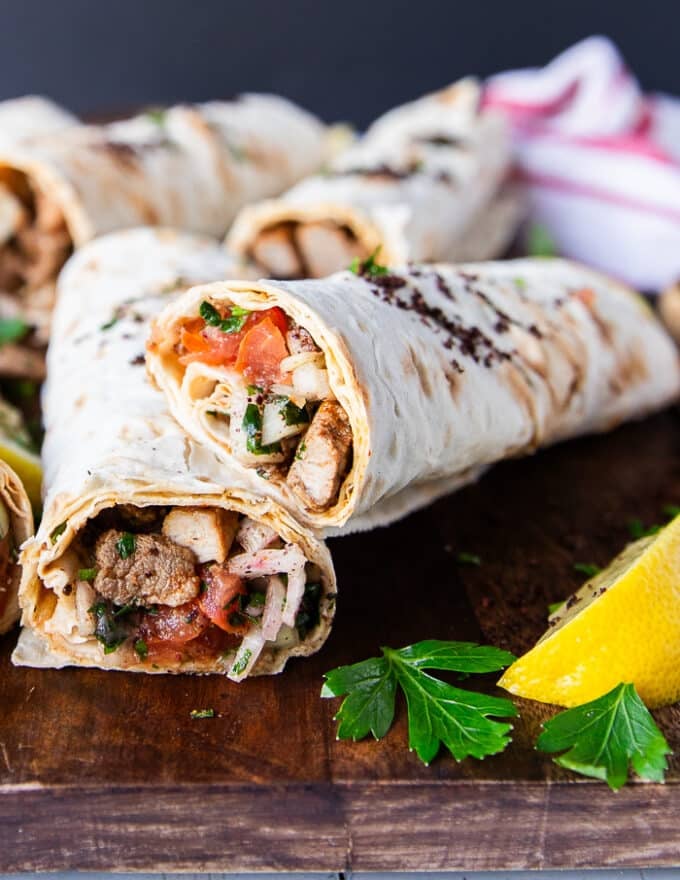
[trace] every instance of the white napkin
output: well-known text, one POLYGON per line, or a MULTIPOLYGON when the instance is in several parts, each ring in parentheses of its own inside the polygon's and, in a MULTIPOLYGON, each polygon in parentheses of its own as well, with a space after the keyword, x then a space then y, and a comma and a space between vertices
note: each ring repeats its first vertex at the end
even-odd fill
POLYGON ((561 254, 597 267, 638 287, 652 291, 680 278, 680 100, 668 96, 644 94, 614 45, 604 37, 591 37, 573 46, 543 68, 505 72, 487 80, 484 103, 505 113, 512 123, 519 174, 528 187, 531 220, 546 228, 561 254))

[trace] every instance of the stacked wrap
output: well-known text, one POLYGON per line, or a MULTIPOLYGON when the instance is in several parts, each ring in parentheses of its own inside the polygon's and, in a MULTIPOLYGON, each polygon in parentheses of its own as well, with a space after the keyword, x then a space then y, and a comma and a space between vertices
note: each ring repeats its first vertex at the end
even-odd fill
POLYGON ((99 126, 76 126, 24 143, 0 147, 0 184, 10 196, 0 213, 0 283, 0 317, 13 311, 37 330, 36 344, 46 342, 57 274, 73 248, 109 231, 142 225, 166 226, 222 237, 236 213, 246 203, 277 194, 319 167, 326 154, 326 128, 314 117, 282 98, 265 95, 246 95, 231 102, 214 102, 150 112, 125 121, 99 126))
POLYGON ((78 121, 76 117, 50 100, 40 96, 26 96, 0 102, 0 148, 32 138, 53 133, 77 124, 78 121))
MULTIPOLYGON (((19 548, 33 533, 33 515, 30 501, 22 481, 9 463, 0 458, 0 634, 6 632, 19 618, 18 592, 21 572, 17 563, 19 548)), ((0 445, 7 452, 7 443, 14 450, 29 442, 20 414, 4 401, 0 399, 0 445)))
POLYGON ((516 192, 505 184, 510 164, 510 148, 505 125, 499 114, 479 109, 480 89, 474 80, 464 80, 441 91, 395 109, 378 119, 355 146, 340 154, 325 171, 298 184, 280 198, 243 209, 228 236, 229 249, 256 262, 270 278, 321 277, 347 267, 355 255, 364 258, 381 246, 381 260, 393 266, 410 260, 429 261, 485 260, 501 254, 511 241, 521 215, 521 203, 516 192))
MULTIPOLYGON (((229 441, 213 412, 228 405, 234 370, 193 362, 186 368, 181 362, 181 328, 198 317, 203 302, 225 315, 232 305, 244 310, 262 310, 277 306, 309 333, 324 356, 331 394, 346 413, 353 437, 348 467, 334 504, 321 512, 304 505, 282 474, 239 465, 254 485, 291 510, 299 520, 320 529, 358 529, 384 524, 471 479, 489 464, 579 434, 607 430, 626 419, 640 417, 674 400, 680 391, 680 365, 676 349, 643 299, 632 291, 586 268, 560 260, 529 259, 485 264, 412 266, 385 274, 370 264, 362 277, 347 271, 319 281, 224 282, 194 288, 166 307, 154 323, 146 360, 150 371, 167 398, 171 411, 186 431, 228 462, 233 461, 229 441)), ((304 439, 290 467, 300 468, 304 439)))
POLYGON ((69 548, 97 513, 116 505, 188 507, 233 510, 273 529, 320 569, 321 588, 318 622, 302 640, 287 646, 266 642, 254 672, 280 672, 289 656, 310 654, 322 644, 329 629, 334 606, 335 582, 331 559, 324 545, 296 525, 292 518, 271 501, 257 496, 209 451, 189 440, 168 412, 164 399, 146 380, 143 354, 149 318, 187 284, 227 275, 234 265, 215 242, 161 230, 141 229, 114 234, 91 243, 74 256, 60 277, 60 292, 48 356, 49 376, 43 395, 46 435, 43 451, 46 493, 43 518, 37 534, 22 552, 23 573, 20 597, 25 627, 13 658, 17 664, 44 666, 82 665, 150 672, 225 672, 238 679, 252 672, 253 663, 243 663, 237 675, 233 671, 234 655, 149 662, 126 646, 107 654, 94 636, 88 610, 76 607, 82 574, 69 558, 69 548))

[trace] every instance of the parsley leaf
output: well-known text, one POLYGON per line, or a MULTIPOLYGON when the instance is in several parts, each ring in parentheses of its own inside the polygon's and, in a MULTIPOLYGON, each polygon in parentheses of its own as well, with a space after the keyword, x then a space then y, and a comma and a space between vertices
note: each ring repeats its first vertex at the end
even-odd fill
POLYGON ((663 511, 666 516, 670 519, 674 519, 676 516, 680 515, 680 506, 671 504, 669 504, 664 506, 663 511))
POLYGON ((85 581, 89 583, 93 582, 95 580, 97 573, 97 567, 92 567, 90 568, 83 568, 78 570, 78 580, 85 581))
POLYGON ((64 521, 56 527, 50 534, 50 541, 53 546, 59 538, 65 531, 67 527, 67 523, 68 522, 64 521))
POLYGON ((589 578, 595 577, 601 570, 601 568, 595 564, 589 563, 575 562, 573 566, 574 571, 585 575, 589 578))
POLYGON ((378 264, 377 259, 381 249, 380 244, 367 259, 362 261, 359 257, 354 258, 349 266, 349 270, 355 274, 364 277, 374 277, 389 274, 388 267, 378 264))
POLYGON ((217 327, 223 332, 228 334, 239 332, 243 327, 246 321, 250 311, 237 306, 231 306, 229 317, 223 318, 219 312, 212 304, 207 301, 203 301, 199 308, 199 314, 209 326, 217 327))
POLYGON ((480 566, 482 561, 478 555, 471 553, 462 551, 457 554, 456 560, 458 564, 465 565, 469 565, 480 566))
POLYGON ((550 232, 543 226, 539 224, 533 224, 528 231, 527 242, 527 249, 529 256, 536 257, 555 257, 558 253, 556 244, 550 232))
POLYGON ((214 708, 209 708, 205 709, 197 709, 191 710, 190 715, 191 719, 195 720, 200 719, 214 718, 216 714, 214 708))
POLYGON ((29 327, 23 320, 17 317, 0 319, 0 348, 6 344, 20 340, 28 331, 29 327))
POLYGON ((559 765, 581 774, 606 781, 612 790, 617 790, 626 783, 630 763, 639 777, 649 781, 662 782, 667 765, 666 757, 671 751, 664 737, 632 684, 621 683, 601 697, 583 705, 562 712, 544 724, 544 730, 537 742, 537 748, 546 752, 564 752, 554 761, 559 765))
POLYGON ((638 517, 629 521, 628 526, 629 532, 632 538, 636 540, 658 533, 662 529, 660 525, 655 524, 648 527, 645 527, 643 523, 638 517))
POLYGON ((128 532, 124 532, 121 537, 116 543, 116 548, 121 559, 126 559, 133 555, 136 549, 136 536, 128 532))
POLYGON ((442 743, 458 762, 469 756, 481 758, 501 751, 509 744, 511 724, 491 719, 515 717, 518 712, 509 700, 457 688, 428 674, 423 670, 434 669, 470 673, 498 671, 513 662, 512 654, 496 648, 461 642, 426 640, 401 649, 381 648, 382 656, 339 668, 326 674, 321 696, 327 698, 346 695, 336 716, 338 739, 361 739, 371 732, 377 740, 385 735, 393 724, 397 684, 402 689, 407 701, 409 729, 409 745, 426 765, 436 756, 442 743))
POLYGON ((548 612, 550 616, 556 612, 557 610, 565 605, 566 599, 558 602, 552 603, 548 605, 548 612))

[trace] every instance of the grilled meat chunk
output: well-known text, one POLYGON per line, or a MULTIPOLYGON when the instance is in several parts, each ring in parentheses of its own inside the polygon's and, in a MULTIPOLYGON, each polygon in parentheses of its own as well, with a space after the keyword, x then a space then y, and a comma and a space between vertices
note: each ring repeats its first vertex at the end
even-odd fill
POLYGON ((95 562, 97 570, 94 587, 97 593, 119 605, 135 602, 142 605, 159 604, 177 606, 197 597, 200 587, 200 580, 196 572, 196 557, 191 550, 177 545, 163 535, 136 535, 133 542, 122 532, 112 529, 103 533, 98 539, 95 546, 95 562))
POLYGON ((325 400, 321 404, 313 418, 287 476, 287 483, 308 509, 319 512, 325 510, 336 500, 342 480, 348 465, 352 444, 352 433, 348 417, 341 405, 334 401, 325 400))

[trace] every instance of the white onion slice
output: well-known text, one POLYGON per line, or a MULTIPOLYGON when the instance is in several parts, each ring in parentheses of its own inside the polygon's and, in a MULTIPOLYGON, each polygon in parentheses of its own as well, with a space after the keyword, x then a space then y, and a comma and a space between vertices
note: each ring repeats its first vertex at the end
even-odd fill
POLYGON ((286 598, 286 589, 280 577, 273 576, 269 578, 262 622, 262 633, 266 641, 274 641, 277 637, 283 621, 282 618, 284 602, 286 598))
POLYGON ((302 432, 308 426, 308 422, 301 422, 296 424, 288 425, 282 412, 283 403, 280 402, 266 403, 263 409, 262 424, 262 445, 268 445, 277 442, 287 437, 293 436, 302 432))
POLYGON ((324 363, 324 356, 322 352, 308 351, 302 352, 290 355, 281 361, 280 366, 281 373, 286 373, 294 371, 299 367, 309 363, 321 368, 324 363))
POLYGON ((239 682, 248 676, 257 661, 262 650, 265 644, 265 640, 260 627, 253 629, 245 635, 227 674, 228 678, 235 682, 239 682))
POLYGON ((286 602, 282 617, 282 622, 289 626, 294 627, 296 618, 304 595, 306 581, 304 564, 297 566, 288 573, 288 582, 286 594, 286 602))
POLYGON ((304 364, 293 371, 293 385, 296 391, 300 394, 311 400, 323 400, 332 397, 328 381, 328 373, 326 369, 322 369, 311 363, 304 364))

